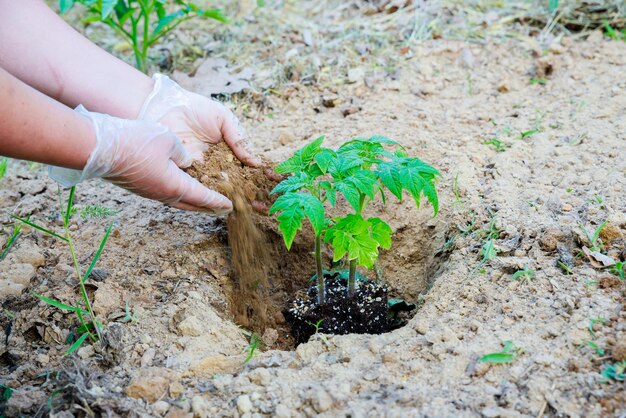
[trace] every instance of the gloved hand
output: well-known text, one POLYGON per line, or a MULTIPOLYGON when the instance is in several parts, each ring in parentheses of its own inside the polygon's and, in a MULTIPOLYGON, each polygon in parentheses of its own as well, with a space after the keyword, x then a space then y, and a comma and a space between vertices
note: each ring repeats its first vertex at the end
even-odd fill
POLYGON ((184 89, 168 77, 160 74, 155 74, 153 78, 155 82, 152 93, 147 97, 139 114, 138 119, 161 123, 169 128, 182 142, 190 154, 192 159, 201 161, 210 144, 216 144, 223 139, 239 160, 249 166, 257 166, 262 163, 252 152, 245 131, 234 114, 222 104, 204 96, 190 92, 184 89))
POLYGON ((178 167, 190 166, 191 157, 185 148, 174 134, 164 126, 152 122, 120 119, 103 114, 88 111, 81 105, 74 110, 90 119, 94 126, 96 137, 96 144, 83 170, 73 170, 50 166, 49 175, 64 186, 72 186, 84 180, 100 177, 141 196, 157 200, 180 209, 207 211, 225 215, 232 210, 232 203, 224 196, 205 187, 178 167))

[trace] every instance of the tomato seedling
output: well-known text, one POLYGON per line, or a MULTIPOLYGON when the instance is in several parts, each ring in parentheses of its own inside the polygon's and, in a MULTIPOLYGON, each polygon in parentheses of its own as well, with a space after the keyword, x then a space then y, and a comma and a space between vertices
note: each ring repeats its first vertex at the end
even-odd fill
POLYGON ((408 156, 405 148, 397 142, 382 136, 373 136, 368 139, 358 138, 348 141, 336 150, 322 147, 324 137, 320 137, 296 152, 292 157, 276 167, 276 173, 292 175, 274 187, 272 194, 281 194, 270 209, 270 214, 279 213, 277 219, 286 245, 289 250, 305 218, 310 221, 315 237, 315 249, 317 292, 318 305, 325 304, 325 286, 321 255, 322 240, 333 248, 333 262, 347 258, 349 265, 347 293, 350 297, 355 295, 357 266, 372 268, 378 257, 380 248, 387 249, 391 247, 392 228, 379 217, 369 217, 364 214, 366 207, 380 197, 383 204, 387 202, 386 191, 402 201, 405 191, 412 197, 419 208, 422 195, 431 203, 435 216, 438 211, 438 200, 435 184, 440 174, 434 167, 416 158, 408 156), (350 205, 344 216, 328 218, 324 205, 336 206, 339 195, 350 205))

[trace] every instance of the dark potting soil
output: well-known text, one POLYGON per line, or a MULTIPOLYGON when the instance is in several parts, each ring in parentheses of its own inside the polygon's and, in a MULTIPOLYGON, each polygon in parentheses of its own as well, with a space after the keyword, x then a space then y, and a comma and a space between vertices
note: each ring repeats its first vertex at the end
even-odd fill
POLYGON ((306 342, 316 331, 316 324, 320 323, 316 332, 328 334, 347 334, 351 333, 366 334, 378 334, 388 332, 390 328, 390 322, 388 316, 387 296, 389 289, 386 285, 367 280, 356 280, 356 294, 352 297, 347 296, 347 280, 336 273, 326 274, 326 303, 320 306, 317 301, 317 288, 316 284, 308 288, 305 296, 297 297, 290 302, 285 312, 285 317, 292 327, 292 334, 297 344, 306 342))

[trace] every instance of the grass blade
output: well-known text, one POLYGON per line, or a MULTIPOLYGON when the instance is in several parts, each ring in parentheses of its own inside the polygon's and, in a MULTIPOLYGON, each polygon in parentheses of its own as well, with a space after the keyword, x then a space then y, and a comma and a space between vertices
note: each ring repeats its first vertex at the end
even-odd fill
POLYGON ((597 242, 597 241, 602 231, 606 225, 608 221, 609 220, 606 220, 596 229, 592 238, 592 243, 595 247, 597 242))
POLYGON ((68 356, 71 354, 80 347, 86 338, 87 338, 88 334, 89 333, 85 332, 78 338, 66 352, 66 353, 63 355, 68 356))
POLYGON ((0 160, 0 179, 1 179, 5 176, 7 168, 8 162, 8 158, 6 157, 2 157, 0 160))
POLYGON ((18 238, 22 235, 20 229, 21 229, 21 225, 19 224, 15 224, 12 234, 8 239, 5 249, 0 253, 0 261, 4 260, 10 250, 16 242, 18 238))
MULTIPOLYGON (((48 304, 56 307, 60 309, 67 310, 74 312, 77 312, 78 308, 64 304, 60 302, 53 299, 48 298, 42 295, 35 293, 33 293, 33 295, 48 304)), ((85 312, 83 311, 83 313, 87 313, 85 312)))
POLYGON ((75 193, 75 186, 72 186, 70 190, 70 195, 69 195, 66 209, 64 221, 64 225, 66 226, 70 223, 69 222, 71 216, 73 201, 75 193))
POLYGON ((108 238, 114 224, 115 223, 111 222, 108 227, 106 232, 94 257, 89 267, 85 273, 82 281, 83 283, 87 280, 100 256, 108 238))
POLYGON ((488 354, 482 357, 478 360, 479 362, 492 363, 505 363, 512 362, 515 358, 515 353, 506 353, 502 352, 500 353, 494 353, 488 354))
POLYGON ((10 215, 11 217, 15 219, 36 229, 53 236, 66 242, 67 242, 67 238, 64 237, 51 231, 44 228, 28 220, 23 219, 14 215, 10 215))

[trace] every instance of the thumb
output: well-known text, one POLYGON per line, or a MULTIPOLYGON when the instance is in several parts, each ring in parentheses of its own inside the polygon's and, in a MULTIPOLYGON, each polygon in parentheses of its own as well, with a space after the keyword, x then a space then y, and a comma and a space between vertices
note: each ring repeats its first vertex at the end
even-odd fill
POLYGON ((211 212, 220 215, 225 215, 231 212, 233 208, 231 201, 223 195, 219 193, 209 189, 193 178, 188 174, 179 169, 171 160, 169 170, 171 176, 177 176, 180 183, 180 199, 173 207, 186 210, 204 211, 211 212))
POLYGON ((188 151, 179 139, 170 131, 167 132, 172 135, 173 142, 171 151, 170 152, 170 158, 178 167, 182 168, 186 168, 190 166, 192 162, 192 158, 188 151))
POLYGON ((246 165, 255 167, 261 165, 261 160, 253 154, 246 132, 242 125, 233 112, 223 105, 220 104, 221 119, 222 123, 220 128, 223 139, 231 149, 237 158, 246 165))

